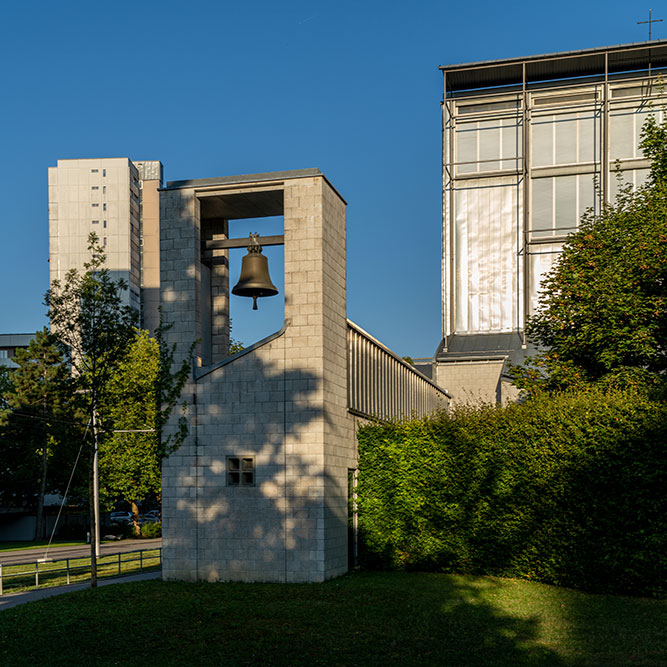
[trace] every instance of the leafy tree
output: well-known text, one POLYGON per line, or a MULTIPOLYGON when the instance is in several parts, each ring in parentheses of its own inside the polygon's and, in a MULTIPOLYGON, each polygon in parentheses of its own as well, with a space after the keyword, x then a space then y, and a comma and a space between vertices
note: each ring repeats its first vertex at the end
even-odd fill
MULTIPOLYGON (((57 337, 71 367, 74 379, 85 406, 93 437, 89 452, 89 503, 91 535, 95 535, 97 528, 95 518, 94 495, 93 491, 95 464, 100 436, 104 436, 104 430, 100 431, 100 420, 103 427, 105 418, 101 410, 105 402, 105 391, 135 334, 136 310, 123 304, 122 293, 128 287, 124 280, 113 280, 105 265, 106 257, 97 237, 94 233, 89 236, 90 260, 84 264, 84 273, 73 269, 68 272, 63 283, 54 281, 44 297, 52 330, 57 337)), ((97 586, 96 575, 95 540, 91 540, 91 586, 97 586)))
POLYGON ((231 356, 245 349, 242 342, 233 338, 231 334, 232 332, 232 321, 230 317, 229 324, 229 330, 230 334, 229 343, 228 355, 231 356))
POLYGON ((631 385, 646 387, 664 382, 667 358, 667 123, 658 123, 652 116, 643 128, 641 146, 645 156, 653 161, 647 184, 635 191, 626 185, 613 204, 605 206, 598 217, 589 212, 584 215, 577 232, 569 236, 557 261, 542 283, 539 309, 527 326, 528 337, 543 350, 521 367, 515 367, 513 371, 516 386, 530 389, 541 385, 551 390, 586 386, 592 383, 623 386, 631 385))
POLYGON ((0 420, 3 424, 3 446, 0 455, 0 473, 2 493, 5 501, 18 501, 29 505, 37 498, 35 539, 42 538, 44 497, 48 491, 63 490, 64 484, 57 469, 54 474, 49 474, 49 465, 55 454, 76 439, 73 433, 75 407, 71 376, 55 337, 46 328, 37 332, 27 348, 18 350, 14 360, 18 366, 11 374, 11 383, 7 377, 3 396, 7 410, 0 420))
POLYGON ((154 395, 155 405, 155 426, 157 439, 158 453, 161 459, 167 457, 181 445, 187 435, 186 402, 181 404, 181 415, 177 421, 175 429, 170 433, 165 432, 165 427, 180 399, 183 388, 191 371, 192 357, 196 343, 192 342, 186 355, 178 368, 174 369, 174 360, 176 348, 176 344, 168 345, 163 336, 174 324, 164 323, 160 307, 160 322, 156 332, 156 340, 159 352, 158 374, 156 379, 154 395))
POLYGON ((178 402, 189 372, 193 345, 179 369, 173 370, 175 346, 166 346, 163 333, 171 326, 163 324, 162 317, 155 338, 151 338, 148 331, 139 331, 106 387, 104 411, 107 427, 114 429, 101 448, 100 473, 103 495, 107 502, 119 497, 129 503, 133 516, 135 532, 140 535, 138 503, 151 495, 161 497, 161 461, 180 446, 187 434, 187 424, 184 414, 179 418, 173 432, 165 433, 165 426, 178 402))
POLYGON ((9 408, 8 404, 5 398, 5 394, 11 390, 13 385, 12 384, 8 367, 4 366, 0 366, 0 418, 2 418, 3 413, 9 408))
POLYGON ((100 462, 101 496, 108 502, 119 497, 130 504, 135 524, 135 532, 139 533, 138 504, 148 496, 161 494, 161 454, 158 442, 159 438, 155 428, 157 413, 156 388, 159 375, 160 353, 158 342, 145 331, 141 331, 130 346, 126 355, 111 378, 106 389, 104 412, 108 423, 113 424, 114 432, 101 447, 100 462))
POLYGON ((229 357, 245 349, 243 343, 235 339, 230 338, 229 349, 229 357))

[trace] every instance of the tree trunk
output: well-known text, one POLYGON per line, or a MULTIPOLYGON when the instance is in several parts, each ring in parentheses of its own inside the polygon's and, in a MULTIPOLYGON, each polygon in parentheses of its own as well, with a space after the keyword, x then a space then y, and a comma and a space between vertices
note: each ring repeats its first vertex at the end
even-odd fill
POLYGON ((134 500, 130 502, 131 507, 132 517, 133 524, 136 536, 139 537, 141 536, 141 527, 139 521, 139 509, 137 504, 134 500))
POLYGON ((44 495, 45 497, 46 483, 47 461, 47 442, 48 436, 45 432, 42 454, 42 465, 40 485, 38 493, 36 514, 35 537, 35 541, 40 540, 43 536, 44 495))
MULTIPOLYGON (((47 458, 48 452, 49 424, 47 421, 43 436, 43 445, 41 461, 41 477, 38 495, 36 515, 35 536, 35 542, 43 537, 43 527, 44 499, 46 487, 47 458)), ((43 413, 46 414, 48 409, 46 390, 46 386, 47 380, 45 372, 42 376, 43 387, 45 387, 44 391, 42 407, 43 413)))

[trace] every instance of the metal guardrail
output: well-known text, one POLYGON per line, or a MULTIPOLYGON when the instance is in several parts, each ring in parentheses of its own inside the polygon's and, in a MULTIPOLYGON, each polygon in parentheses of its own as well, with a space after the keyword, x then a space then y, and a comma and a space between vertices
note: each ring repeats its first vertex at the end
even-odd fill
POLYGON ((427 416, 448 407, 450 397, 448 393, 365 331, 347 319, 348 369, 348 412, 359 416, 384 420, 427 416))
MULTIPOLYGON (((43 581, 64 575, 68 586, 72 578, 77 577, 90 570, 90 558, 85 556, 69 558, 14 564, 10 563, 0 564, 0 596, 11 591, 5 591, 5 581, 14 578, 30 579, 34 578, 34 585, 28 585, 28 588, 40 589, 40 575, 43 581), (24 570, 7 572, 8 568, 20 567, 25 566, 30 568, 24 570), (65 563, 65 567, 52 567, 58 563, 65 563), (88 561, 81 564, 72 564, 73 561, 88 561)), ((162 547, 136 550, 100 556, 97 560, 98 578, 107 578, 115 576, 123 576, 123 570, 129 564, 139 562, 138 572, 142 573, 146 569, 153 569, 162 566, 162 547), (122 558, 133 554, 139 554, 134 558, 122 558), (108 573, 111 566, 115 566, 115 571, 108 573), (149 552, 155 555, 144 555, 149 552), (150 562, 157 560, 157 564, 150 562)), ((125 572, 126 576, 137 573, 137 568, 132 568, 131 572, 125 572)), ((19 588, 23 589, 27 587, 23 583, 19 588)))

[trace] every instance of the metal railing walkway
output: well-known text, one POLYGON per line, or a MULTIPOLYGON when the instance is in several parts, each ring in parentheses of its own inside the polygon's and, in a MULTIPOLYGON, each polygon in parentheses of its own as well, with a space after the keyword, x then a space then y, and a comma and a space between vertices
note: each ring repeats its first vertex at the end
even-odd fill
POLYGON ((447 408, 451 397, 446 391, 357 325, 348 319, 347 343, 348 347, 348 411, 355 415, 371 419, 388 420, 415 417, 424 417, 447 408))

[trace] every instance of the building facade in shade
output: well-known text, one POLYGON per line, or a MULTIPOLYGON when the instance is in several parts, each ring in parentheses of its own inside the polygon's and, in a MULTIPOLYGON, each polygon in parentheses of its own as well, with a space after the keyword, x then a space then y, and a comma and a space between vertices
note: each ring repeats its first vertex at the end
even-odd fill
POLYGON ((35 335, 34 333, 22 334, 12 334, 6 333, 0 335, 0 367, 16 368, 17 364, 12 360, 18 350, 27 348, 35 335))
POLYGON ((443 230, 442 285, 443 339, 436 353, 435 380, 465 401, 503 401, 515 396, 506 374, 508 361, 520 362, 530 351, 524 332, 526 320, 536 309, 541 279, 556 260, 566 236, 576 230, 582 214, 589 209, 598 214, 604 202, 613 200, 622 181, 637 186, 645 180, 649 166, 638 147, 642 126, 650 112, 662 119, 660 72, 667 66, 667 40, 612 47, 440 67, 444 77, 443 122, 443 230))
POLYGON ((70 269, 82 270, 84 263, 89 260, 88 239, 91 232, 96 233, 106 251, 107 267, 115 279, 123 278, 129 287, 124 296, 126 303, 141 312, 141 326, 153 331, 158 324, 159 288, 159 202, 158 189, 162 184, 162 164, 158 161, 133 162, 127 158, 108 158, 104 159, 78 159, 58 160, 56 167, 49 168, 49 245, 50 283, 57 279, 62 281, 70 269))

